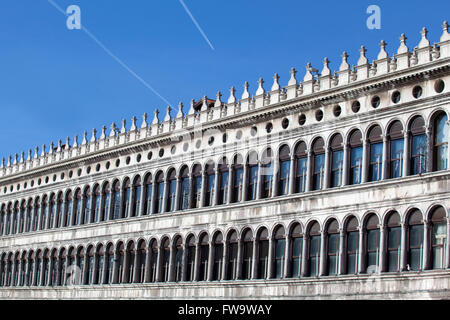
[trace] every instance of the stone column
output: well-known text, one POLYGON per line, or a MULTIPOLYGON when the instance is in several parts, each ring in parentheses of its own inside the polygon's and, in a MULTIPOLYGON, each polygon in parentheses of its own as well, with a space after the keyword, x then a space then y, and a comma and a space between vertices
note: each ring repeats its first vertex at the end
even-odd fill
POLYGON ((280 167, 280 163, 278 157, 276 157, 275 159, 274 157, 273 164, 274 165, 273 174, 272 197, 274 197, 278 196, 278 189, 279 179, 280 167))
POLYGON ((95 283, 99 281, 97 281, 98 263, 99 263, 98 260, 99 258, 97 253, 95 251, 93 258, 94 256, 92 271, 89 276, 88 283, 90 285, 94 284, 95 283))
POLYGON ((322 231, 321 234, 320 253, 320 257, 319 266, 318 275, 321 276, 326 274, 327 256, 327 247, 326 243, 327 237, 327 233, 324 231, 322 231))
POLYGON ((193 196, 193 183, 192 181, 193 177, 192 173, 189 173, 188 177, 189 181, 189 190, 188 205, 188 209, 192 208, 193 196))
POLYGON ((112 274, 112 283, 118 283, 118 273, 119 269, 118 262, 118 256, 116 252, 114 252, 114 256, 112 274))
POLYGON ((269 248, 267 266, 267 272, 265 276, 266 279, 271 279, 273 276, 273 271, 274 267, 273 264, 274 250, 274 244, 273 237, 270 237, 269 240, 269 248))
POLYGON ((176 187, 175 200, 175 204, 174 211, 176 211, 180 210, 180 206, 181 190, 181 179, 178 177, 176 177, 176 182, 177 180, 176 187))
POLYGON ((426 129, 427 144, 426 161, 426 172, 431 172, 433 169, 433 160, 434 162, 433 155, 433 143, 432 132, 432 128, 431 126, 427 126, 426 129))
POLYGON ((128 253, 126 249, 124 251, 124 255, 123 266, 121 283, 125 283, 129 282, 127 281, 129 277, 129 255, 132 252, 128 253))
POLYGON ((175 261, 174 249, 174 245, 170 245, 169 264, 168 272, 168 276, 167 278, 169 282, 173 282, 175 278, 175 274, 174 270, 176 270, 175 261))
POLYGON ((21 260, 19 255, 19 259, 18 268, 16 271, 18 275, 17 279, 16 286, 21 286, 21 281, 22 265, 22 258, 21 260))
POLYGON ((290 257, 291 249, 290 251, 291 243, 291 238, 287 232, 286 239, 286 241, 284 257, 284 261, 283 278, 287 278, 290 277, 291 271, 290 269, 291 265, 291 255, 290 257))
POLYGON ((364 228, 361 226, 359 229, 359 237, 358 262, 359 260, 358 264, 359 264, 357 272, 360 273, 364 273, 365 271, 365 262, 364 264, 365 258, 365 253, 366 251, 364 237, 364 228))
POLYGON ((161 251, 161 247, 159 244, 158 249, 157 259, 156 272, 156 281, 154 282, 160 282, 162 281, 161 272, 161 266, 162 260, 161 251))
POLYGON ((150 274, 151 264, 150 266, 151 260, 151 253, 152 249, 150 248, 146 248, 146 259, 144 273, 144 282, 150 282, 150 274))
POLYGON ((431 247, 429 239, 430 233, 430 224, 428 220, 424 220, 424 237, 423 250, 422 269, 425 270, 429 269, 430 263, 429 264, 431 249, 431 247))
POLYGON ((403 177, 404 177, 408 176, 410 169, 410 147, 409 142, 410 136, 409 131, 405 129, 404 132, 404 142, 403 157, 402 176, 403 177))
POLYGON ((389 165, 388 160, 388 140, 387 135, 383 135, 383 142, 382 161, 382 165, 381 180, 384 180, 388 178, 389 177, 388 170, 389 165))
POLYGON ((342 181, 342 186, 347 185, 350 183, 348 181, 349 177, 349 167, 350 169, 349 162, 351 157, 350 156, 349 152, 351 152, 351 150, 347 142, 344 142, 343 157, 343 162, 342 181))
POLYGON ((367 175, 368 170, 370 153, 370 144, 367 139, 364 139, 363 137, 363 156, 361 168, 361 183, 366 183, 368 180, 368 173, 367 175))
MULTIPOLYGON (((146 180, 142 179, 142 183, 140 187, 141 187, 141 195, 139 212, 136 213, 138 217, 142 216, 144 212, 145 208, 146 210, 145 205, 147 200, 146 197, 145 181, 146 180)), ((153 191, 153 188, 152 189, 153 191)))
POLYGON ((222 280, 224 280, 226 276, 227 264, 228 246, 227 242, 224 239, 223 244, 223 251, 222 262, 222 266, 221 275, 219 279, 222 280))
POLYGON ((167 178, 163 183, 164 183, 163 197, 162 202, 163 200, 162 209, 162 213, 167 212, 167 210, 168 195, 169 183, 170 183, 167 178))
POLYGON ((386 228, 383 224, 381 227, 380 225, 380 240, 379 259, 379 272, 383 272, 385 271, 386 251, 386 228))
POLYGON ((214 252, 214 246, 211 237, 211 241, 209 243, 208 262, 207 275, 207 280, 210 281, 212 280, 213 273, 214 259, 215 259, 214 252))
MULTIPOLYGON (((237 261, 236 270, 236 279, 242 279, 242 268, 243 258, 242 260, 243 255, 243 251, 242 246, 243 248, 243 241, 242 243, 241 239, 237 239, 238 243, 237 261)), ((232 280, 234 280, 233 278, 232 280)))
POLYGON ((231 165, 229 165, 228 185, 228 189, 227 191, 228 193, 227 204, 231 204, 232 194, 233 186, 232 188, 233 180, 233 166, 231 165))
POLYGON ((213 206, 217 206, 218 204, 219 186, 219 180, 220 174, 219 167, 218 163, 215 168, 215 172, 214 189, 214 196, 213 203, 212 201, 213 206))
POLYGON ((407 260, 407 250, 406 243, 407 231, 407 227, 406 222, 402 222, 404 223, 401 223, 401 230, 400 259, 400 264, 398 267, 399 271, 404 271, 406 270, 407 260))
POLYGON ((200 172, 201 176, 201 180, 200 197, 200 203, 199 208, 201 208, 205 206, 205 188, 206 182, 205 184, 206 176, 206 172, 207 171, 203 170, 200 172))
POLYGON ((258 159, 258 172, 257 181, 256 196, 256 200, 257 200, 261 199, 262 185, 262 172, 261 168, 262 168, 260 159, 259 161, 258 159))
POLYGON ((302 277, 307 275, 310 270, 308 270, 308 263, 309 257, 307 257, 308 255, 308 239, 309 237, 305 234, 304 233, 302 247, 301 266, 301 275, 302 277))
POLYGON ((200 246, 198 242, 195 247, 195 252, 194 269, 194 281, 198 281, 199 272, 200 256, 199 258, 200 252, 200 246))
POLYGON ((306 181, 305 192, 311 191, 312 177, 311 178, 312 172, 312 164, 313 156, 311 151, 308 151, 307 169, 306 176, 306 181))
POLYGON ((258 251, 259 247, 255 237, 253 240, 252 265, 252 272, 251 279, 257 279, 258 277, 258 275, 257 274, 259 261, 258 260, 259 256, 258 251))
POLYGON ((346 274, 346 267, 347 262, 345 258, 346 256, 345 234, 345 231, 343 227, 340 231, 339 248, 339 253, 337 258, 339 259, 338 264, 338 268, 335 272, 339 275, 346 274))
POLYGON ((324 172, 323 180, 322 185, 322 190, 329 188, 330 182, 330 169, 331 155, 332 157, 331 151, 332 153, 331 148, 327 147, 325 151, 325 155, 324 172))

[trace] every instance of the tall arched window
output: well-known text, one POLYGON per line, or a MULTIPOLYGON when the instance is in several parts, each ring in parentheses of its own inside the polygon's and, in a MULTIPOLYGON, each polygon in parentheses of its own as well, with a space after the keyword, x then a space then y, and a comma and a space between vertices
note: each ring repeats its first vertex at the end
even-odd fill
MULTIPOLYGON (((12 203, 9 203, 8 206, 6 220, 6 224, 5 233, 6 235, 10 234, 11 230, 12 214, 12 203)), ((36 228, 35 230, 37 230, 36 228)))
POLYGON ((253 256, 253 235, 252 230, 248 229, 243 233, 242 240, 243 257, 242 264, 242 277, 245 281, 252 278, 253 256))
POLYGON ((345 234, 345 241, 346 239, 345 248, 346 252, 345 267, 345 273, 350 274, 357 274, 359 269, 358 260, 359 240, 358 221, 355 217, 351 217, 347 222, 345 228, 346 233, 345 234))
POLYGON ((14 267, 15 273, 14 271, 13 285, 15 286, 19 286, 19 271, 20 261, 20 257, 19 253, 16 253, 15 259, 14 262, 14 267))
POLYGON ((12 234, 16 234, 17 230, 18 221, 20 213, 19 207, 19 203, 17 200, 14 205, 13 219, 12 224, 12 234))
POLYGON ((268 148, 263 153, 261 159, 261 172, 260 172, 262 184, 261 189, 261 198, 270 198, 274 195, 272 194, 273 190, 273 179, 274 163, 273 158, 272 149, 268 148))
POLYGON ((245 200, 255 200, 257 197, 258 185, 257 187, 258 173, 258 156, 256 152, 252 151, 249 155, 247 161, 247 173, 248 171, 247 178, 247 199, 245 200))
POLYGON ((300 193, 305 192, 306 188, 307 166, 308 157, 307 156, 307 148, 306 143, 302 141, 298 143, 295 149, 296 172, 295 177, 296 180, 295 185, 295 192, 300 193))
POLYGON ((422 269, 423 261, 423 250, 424 228, 422 216, 421 212, 416 209, 409 213, 407 220, 407 237, 406 241, 407 245, 407 266, 408 264, 407 270, 412 270, 417 271, 422 269))
POLYGON ((89 285, 93 283, 94 269, 94 255, 95 255, 93 246, 90 246, 87 251, 87 258, 86 265, 85 278, 83 284, 87 284, 89 285))
POLYGON ((107 285, 108 284, 112 284, 113 282, 113 277, 114 257, 114 251, 113 246, 111 243, 108 247, 106 253, 105 251, 106 266, 105 270, 106 274, 105 277, 107 285))
POLYGON ((49 211, 48 228, 51 229, 55 227, 55 222, 57 205, 56 202, 56 195, 54 194, 53 193, 50 197, 49 207, 49 211))
POLYGON ((291 229, 291 233, 290 235, 291 239, 290 243, 289 254, 290 261, 289 262, 289 274, 293 277, 300 277, 302 273, 302 262, 301 264, 302 259, 303 237, 301 225, 299 223, 295 223, 291 229))
POLYGON ((442 207, 438 207, 432 211, 431 216, 431 221, 430 225, 431 233, 431 265, 432 269, 442 269, 446 267, 446 263, 447 257, 446 253, 447 243, 447 225, 445 209, 442 207))
POLYGON ((321 138, 317 138, 312 145, 312 190, 319 190, 323 189, 324 181, 325 155, 324 140, 321 138))
POLYGON ((326 237, 327 235, 327 258, 326 262, 327 268, 327 275, 337 275, 338 271, 339 261, 339 246, 340 242, 339 227, 338 222, 333 218, 328 224, 326 237))
POLYGON ((69 276, 72 270, 72 273, 75 268, 74 268, 76 265, 76 259, 75 250, 73 247, 69 249, 67 259, 67 264, 68 268, 67 269, 67 273, 65 276, 65 285, 73 285, 77 283, 76 272, 73 277, 69 277, 69 276))
MULTIPOLYGON (((29 199, 27 208, 26 219, 26 227, 25 231, 27 232, 31 231, 31 225, 33 214, 33 200, 31 199, 29 199)), ((4 224, 4 219, 2 219, 2 227, 4 224)), ((2 231, 3 233, 3 228, 2 231)), ((4 214, 3 216, 5 216, 4 214)))
POLYGON ((369 166, 368 175, 369 181, 378 181, 382 179, 382 174, 383 152, 383 143, 382 132, 380 126, 376 125, 370 129, 368 134, 368 138, 370 146, 369 166))
POLYGON ((219 164, 219 189, 218 200, 218 204, 226 204, 228 200, 229 177, 229 173, 227 159, 223 158, 221 162, 219 164))
POLYGON ((2 258, 0 264, 0 287, 4 287, 6 283, 6 256, 5 252, 2 256, 2 258))
POLYGON ((13 262, 13 254, 11 253, 10 252, 8 256, 7 267, 7 280, 6 285, 11 287, 13 278, 12 272, 13 262))
POLYGON ((0 230, 0 235, 3 235, 5 231, 6 227, 6 219, 5 205, 2 205, 1 213, 0 230))
POLYGON ((198 281, 206 281, 207 279, 208 272, 209 258, 209 238, 208 234, 204 233, 199 239, 199 244, 200 248, 199 253, 200 253, 199 268, 198 273, 199 271, 198 281))
POLYGON ((238 240, 237 233, 234 229, 228 234, 227 249, 227 259, 226 272, 225 279, 230 280, 236 280, 237 278, 237 273, 238 251, 238 240))
POLYGON ((201 166, 198 164, 196 164, 193 169, 192 176, 192 204, 191 208, 200 208, 201 206, 202 181, 203 180, 201 166))
POLYGON ((244 171, 243 164, 243 160, 242 158, 239 154, 234 157, 234 161, 232 169, 233 179, 232 178, 233 183, 232 188, 232 195, 231 202, 239 202, 242 200, 243 192, 243 175, 244 171))
POLYGON ((86 224, 90 222, 91 208, 91 195, 90 188, 88 187, 86 187, 84 191, 83 198, 82 211, 80 219, 81 220, 81 224, 86 224))
POLYGON ((150 244, 150 250, 149 254, 150 254, 149 278, 150 282, 156 282, 157 280, 156 275, 157 277, 157 273, 158 253, 158 245, 157 240, 153 239, 150 244))
POLYGON ((161 248, 162 255, 161 266, 161 276, 160 281, 164 282, 168 282, 169 280, 169 275, 170 255, 170 242, 168 238, 164 238, 161 242, 162 247, 161 248))
POLYGON ((40 286, 41 275, 41 271, 42 261, 43 255, 41 250, 38 250, 36 255, 35 274, 34 278, 32 280, 32 286, 40 286))
POLYGON ((448 119, 446 113, 440 113, 435 117, 433 131, 433 159, 434 157, 433 166, 433 171, 446 170, 448 167, 448 131, 449 126, 447 122, 448 119))
POLYGON ((104 278, 104 272, 105 254, 103 245, 99 245, 97 248, 97 264, 94 270, 95 270, 96 274, 93 280, 94 285, 95 284, 103 284, 104 278))
POLYGON ((268 259, 269 249, 269 241, 268 232, 266 228, 262 228, 259 232, 259 235, 257 235, 257 241, 258 249, 257 254, 258 252, 258 258, 257 273, 258 279, 267 279, 269 275, 268 274, 268 269, 269 263, 268 259))
POLYGON ((66 251, 64 248, 60 251, 60 256, 59 267, 58 265, 59 271, 58 286, 62 286, 65 285, 65 281, 66 265, 67 258, 66 251))
POLYGON ((137 272, 137 278, 139 283, 144 283, 145 281, 145 277, 146 263, 147 255, 146 244, 144 240, 141 240, 138 246, 137 255, 137 265, 138 263, 137 272))
POLYGON ((166 212, 172 212, 175 210, 176 196, 176 189, 177 183, 176 170, 172 168, 169 172, 168 175, 168 179, 167 188, 168 186, 167 195, 166 212))
POLYGON ((78 278, 76 283, 79 284, 84 284, 85 282, 84 274, 85 270, 85 258, 86 252, 84 247, 81 247, 78 251, 76 261, 76 263, 80 271, 80 273, 78 276, 75 272, 75 274, 78 278))
POLYGON ((26 202, 27 201, 23 200, 20 207, 20 213, 19 224, 18 231, 19 233, 23 233, 24 231, 24 225, 26 213, 27 209, 26 202))
POLYGON ((291 157, 290 150, 287 145, 283 145, 279 151, 279 161, 278 184, 278 196, 288 195, 290 192, 289 187, 290 189, 290 177, 291 157))
POLYGON ((64 227, 70 226, 71 222, 73 207, 73 202, 72 193, 70 190, 66 193, 65 206, 65 214, 64 227))
POLYGON ((175 262, 174 269, 174 280, 177 282, 181 281, 182 279, 183 254, 184 254, 182 239, 179 235, 175 240, 174 243, 174 255, 175 259, 174 264, 175 262))
POLYGON ((387 219, 387 266, 388 266, 387 270, 390 272, 398 272, 400 265, 400 256, 401 236, 400 215, 396 212, 392 212, 387 219))
POLYGON ((140 207, 141 199, 141 180, 140 176, 138 176, 134 178, 132 194, 132 203, 131 216, 134 217, 139 215, 140 213, 141 205, 140 207))
POLYGON ((57 281, 58 271, 58 256, 57 251, 55 248, 51 256, 51 267, 50 284, 51 286, 55 286, 59 283, 57 281))
POLYGON ((35 254, 32 250, 29 254, 28 259, 27 279, 26 284, 27 286, 31 286, 33 285, 32 280, 33 280, 33 276, 35 269, 35 254))
POLYGON ((189 207, 189 200, 190 190, 189 179, 190 181, 189 174, 189 168, 185 165, 181 170, 180 179, 181 189, 179 208, 182 210, 187 210, 189 207))
POLYGON ((129 213, 131 202, 131 192, 130 179, 128 178, 126 178, 123 184, 123 192, 122 207, 121 211, 120 218, 127 218, 129 213))
POLYGON ((115 283, 123 283, 123 279, 125 264, 124 266, 125 256, 125 248, 123 243, 121 241, 118 245, 117 250, 118 259, 117 264, 117 282, 115 283))
POLYGON ((94 186, 93 191, 92 198, 93 196, 92 203, 93 209, 92 207, 91 221, 95 223, 98 222, 99 222, 99 218, 101 209, 101 198, 100 187, 101 186, 98 185, 94 186))
POLYGON ((63 224, 63 220, 64 216, 63 211, 64 213, 64 201, 63 194, 61 191, 58 196, 57 206, 57 210, 55 220, 55 228, 58 228, 62 226, 63 224))
POLYGON ((126 255, 126 265, 124 266, 125 270, 125 283, 132 283, 134 282, 135 268, 135 257, 136 253, 134 243, 132 240, 127 246, 127 249, 125 253, 126 255))
POLYGON ((34 205, 34 211, 33 218, 32 231, 34 231, 38 230, 38 222, 40 214, 41 208, 40 198, 38 196, 35 200, 34 205))
POLYGON ((45 195, 42 200, 42 205, 41 212, 39 220, 39 230, 44 230, 46 226, 45 225, 48 214, 48 207, 49 209, 48 203, 48 199, 47 195, 45 195))
POLYGON ((275 229, 273 238, 274 242, 274 265, 273 263, 274 269, 274 274, 275 278, 279 278, 280 279, 284 277, 285 263, 285 256, 286 242, 285 231, 284 227, 280 226, 275 229))
POLYGON ((120 195, 120 184, 118 180, 113 183, 111 195, 112 196, 111 203, 112 207, 110 220, 114 220, 119 219, 120 213, 120 200, 121 202, 120 195))
POLYGON ((152 193, 153 189, 152 180, 152 176, 150 173, 146 175, 145 180, 145 184, 144 188, 145 188, 144 192, 145 196, 145 201, 144 206, 145 206, 143 211, 144 215, 150 215, 152 210, 152 193))
POLYGON ((223 259, 223 236, 221 232, 218 232, 215 236, 213 242, 213 267, 212 280, 221 280, 222 271, 223 259))
POLYGON ((192 235, 190 235, 187 240, 187 246, 186 251, 187 249, 186 256, 186 275, 185 280, 188 281, 194 281, 195 271, 194 266, 195 268, 196 250, 195 237, 192 235))
POLYGON ((362 181, 362 166, 363 152, 362 135, 359 130, 354 130, 350 135, 349 139, 350 153, 350 161, 349 184, 360 184, 362 181))
POLYGON ((389 148, 388 150, 389 154, 389 178, 395 178, 402 177, 403 172, 403 168, 404 154, 403 155, 404 148, 403 127, 400 121, 394 121, 390 126, 388 130, 389 148))
POLYGON ((343 182, 343 158, 344 154, 343 147, 343 139, 341 134, 335 134, 330 142, 331 156, 331 162, 330 160, 331 166, 330 185, 332 188, 341 186, 343 182))
POLYGON ((156 176, 155 185, 155 189, 156 193, 155 196, 154 213, 161 213, 163 208, 164 198, 164 177, 163 172, 160 171, 156 176))
POLYGON ((211 206, 214 204, 215 192, 215 165, 213 161, 207 163, 205 171, 206 176, 205 179, 205 195, 204 206, 211 206))
POLYGON ((83 206, 82 201, 82 196, 81 191, 79 188, 75 193, 75 197, 74 210, 75 214, 73 223, 70 224, 73 225, 79 225, 81 220, 82 210, 83 206))
POLYGON ((421 174, 426 172, 427 152, 427 140, 425 132, 425 124, 424 120, 421 116, 417 116, 411 121, 410 130, 412 136, 410 142, 410 174, 412 175, 421 174))
POLYGON ((320 252, 321 236, 319 223, 315 222, 309 227, 308 238, 308 266, 307 274, 310 276, 318 276, 319 274, 320 252))

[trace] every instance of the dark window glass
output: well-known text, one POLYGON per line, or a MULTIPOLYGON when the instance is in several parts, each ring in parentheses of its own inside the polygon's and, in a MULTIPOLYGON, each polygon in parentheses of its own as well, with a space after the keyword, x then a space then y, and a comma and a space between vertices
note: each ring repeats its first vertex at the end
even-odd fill
POLYGON ((445 268, 446 255, 447 237, 447 233, 446 229, 447 229, 446 223, 432 223, 432 269, 440 269, 445 268))
POLYGON ((332 154, 331 178, 331 187, 338 187, 342 185, 343 169, 343 154, 344 154, 343 150, 339 150, 337 151, 333 151, 332 154))
POLYGON ((189 179, 190 178, 186 177, 182 179, 181 184, 182 189, 181 200, 181 204, 180 206, 181 210, 185 210, 189 208, 189 179))
POLYGON ((215 174, 208 174, 206 178, 206 183, 205 202, 205 206, 211 206, 214 204, 215 190, 215 174))
POLYGON ((447 115, 441 115, 436 119, 435 123, 436 123, 435 127, 434 146, 435 164, 434 166, 436 171, 442 170, 446 170, 448 166, 447 164, 448 160, 447 157, 448 157, 447 153, 448 145, 448 132, 447 115))
POLYGON ((397 139, 391 141, 391 149, 390 170, 390 177, 393 178, 397 178, 402 176, 403 170, 403 159, 404 139, 397 139))
POLYGON ((314 160, 313 181, 313 190, 318 190, 322 189, 323 185, 324 177, 324 170, 325 154, 317 154, 319 155, 314 155, 314 160))
POLYGON ((225 204, 227 203, 228 195, 228 185, 229 175, 228 171, 224 171, 220 173, 220 182, 219 187, 220 185, 220 190, 218 204, 225 204))
POLYGON ((247 199, 250 200, 255 200, 257 195, 257 186, 258 170, 258 166, 250 166, 248 169, 248 175, 249 173, 248 182, 248 190, 247 199))
POLYGON ((319 274, 320 251, 320 236, 311 236, 310 238, 309 259, 309 275, 312 276, 318 276, 319 274))
POLYGON ((392 228, 388 228, 388 248, 387 252, 388 256, 387 255, 388 261, 388 271, 391 272, 395 272, 399 271, 400 259, 400 246, 401 228, 399 227, 390 227, 392 228))
POLYGON ((359 236, 359 232, 355 231, 351 232, 347 232, 347 273, 350 274, 354 274, 358 273, 358 252, 359 236))
POLYGON ((242 199, 243 179, 243 168, 236 168, 234 174, 233 196, 233 202, 240 202, 242 199))
POLYGON ((280 174, 279 187, 278 192, 280 196, 289 194, 289 185, 290 178, 289 180, 291 161, 289 160, 285 161, 281 161, 280 166, 280 174))
POLYGON ((328 275, 336 275, 338 271, 339 255, 339 234, 329 234, 328 237, 328 255, 327 259, 328 275))
POLYGON ((383 143, 374 143, 370 145, 370 154, 369 175, 370 181, 377 181, 381 180, 382 174, 382 159, 383 147, 383 143))
POLYGON ((306 181, 307 173, 307 157, 297 158, 296 183, 296 193, 300 193, 305 192, 306 181))
POLYGON ((362 165, 363 147, 356 147, 351 149, 351 153, 350 174, 350 183, 353 184, 360 184, 362 181, 362 165))
POLYGON ((286 243, 285 239, 279 239, 275 240, 275 277, 278 278, 283 278, 284 273, 285 257, 285 247, 286 243))
POLYGON ((258 274, 258 278, 261 279, 267 279, 268 263, 269 240, 260 240, 259 243, 259 253, 258 274))
POLYGON ((302 254, 303 238, 301 237, 296 237, 292 239, 292 264, 291 269, 292 273, 292 277, 300 277, 301 273, 301 258, 302 254))
POLYGON ((424 228, 422 224, 418 225, 413 225, 409 226, 408 235, 408 262, 410 270, 414 270, 417 271, 421 269, 423 258, 422 254, 423 250, 423 240, 424 228))
POLYGON ((243 279, 251 279, 252 273, 252 269, 251 271, 252 266, 253 256, 253 242, 249 241, 247 241, 243 243, 243 258, 242 271, 242 275, 243 279))
POLYGON ((427 151, 426 144, 426 134, 419 134, 421 135, 416 135, 412 137, 411 156, 411 171, 413 175, 425 173, 426 171, 426 149, 427 151))

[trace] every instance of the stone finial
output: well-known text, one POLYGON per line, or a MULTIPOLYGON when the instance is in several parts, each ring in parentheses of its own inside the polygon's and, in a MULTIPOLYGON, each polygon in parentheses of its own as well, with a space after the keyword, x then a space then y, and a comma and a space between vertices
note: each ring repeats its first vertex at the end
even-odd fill
POLYGON ((53 154, 55 150, 54 151, 55 147, 54 149, 54 143, 52 142, 50 143, 49 154, 53 154))
POLYGON ((216 100, 214 106, 215 107, 220 107, 222 105, 222 101, 221 100, 222 95, 220 91, 218 91, 216 95, 216 100))
POLYGON ((369 71, 371 76, 375 76, 377 72, 377 65, 375 61, 373 61, 370 67, 369 71))
POLYGON ((276 72, 273 78, 274 81, 272 86, 271 91, 273 91, 280 90, 279 79, 280 78, 276 72))
POLYGON ((67 151, 70 147, 70 137, 68 137, 66 139, 65 148, 67 151))
POLYGON ((45 156, 46 150, 46 145, 44 144, 43 143, 41 153, 41 157, 45 156))
POLYGON ((244 89, 241 99, 248 99, 250 96, 248 89, 249 91, 249 84, 246 80, 244 84, 244 89))
POLYGON ((346 51, 344 51, 341 57, 342 57, 342 62, 339 68, 339 71, 344 71, 350 69, 350 66, 347 61, 349 56, 346 51))
POLYGON ((441 35, 440 41, 442 42, 450 40, 450 35, 448 31, 448 22, 446 21, 444 21, 442 26, 443 30, 442 37, 441 35))
POLYGON ((100 139, 101 140, 106 138, 106 129, 107 129, 105 125, 103 126, 102 127, 100 139))
POLYGON ((418 61, 417 50, 417 46, 413 51, 410 59, 411 65, 417 65, 418 61))
POLYGON ((74 140, 73 146, 71 147, 76 148, 78 147, 78 135, 75 135, 74 140))
POLYGON ((132 119, 131 128, 130 126, 130 131, 135 131, 137 127, 136 124, 137 119, 136 116, 133 116, 132 119))
POLYGON ((195 105, 195 101, 193 98, 190 102, 190 108, 188 114, 188 115, 192 115, 195 114, 194 103, 195 105))
POLYGON ((170 106, 169 105, 166 109, 166 114, 164 118, 164 121, 171 121, 171 114, 170 116, 171 110, 172 110, 170 106))
POLYGON ((183 104, 181 101, 178 105, 178 112, 176 118, 179 119, 183 118, 184 117, 183 108, 183 104))
POLYGON ((418 45, 418 48, 422 48, 430 46, 430 42, 427 38, 428 30, 427 31, 426 27, 422 27, 424 28, 420 31, 422 37, 418 45))
POLYGON ((207 96, 203 96, 202 100, 203 102, 200 110, 203 111, 207 111, 208 109, 207 96))
POLYGON ((435 42, 432 48, 432 52, 431 52, 433 59, 438 59, 440 56, 440 52, 439 48, 435 42))
POLYGON ((256 92, 256 95, 260 95, 265 93, 265 89, 263 87, 264 82, 263 78, 260 78, 258 81, 258 88, 256 92))
MULTIPOLYGON (((34 158, 37 159, 38 158, 39 148, 37 145, 35 148, 34 158)), ((11 156, 10 157, 11 159, 11 156)))
POLYGON ((14 160, 14 164, 17 164, 19 162, 18 155, 19 154, 15 153, 14 160))
POLYGON ((402 33, 400 37, 400 45, 397 51, 397 54, 403 54, 408 52, 409 50, 409 49, 406 44, 407 37, 406 37, 404 33, 402 33))
POLYGON ((23 163, 25 160, 25 152, 23 151, 22 150, 21 155, 20 163, 23 163))
POLYGON ((57 150, 55 151, 60 152, 62 149, 62 141, 60 138, 58 141, 57 150))
POLYGON ((109 136, 111 137, 115 137, 117 128, 115 122, 113 122, 110 127, 110 132, 109 136))
POLYGON ((92 134, 90 142, 95 142, 97 140, 96 137, 97 130, 94 128, 92 130, 92 134))
POLYGON ((83 136, 82 144, 80 145, 86 145, 87 143, 87 131, 84 131, 83 136))
POLYGON ((393 71, 397 70, 397 59, 394 54, 389 63, 389 70, 393 71))
POLYGON ((313 76, 312 72, 315 72, 313 71, 317 69, 312 68, 312 66, 310 62, 308 62, 306 66, 306 73, 304 77, 304 81, 309 81, 313 80, 313 76))
MULTIPOLYGON (((12 163, 12 157, 10 154, 8 157, 7 167, 10 167, 12 163)), ((37 158, 37 156, 34 157, 37 158)))
POLYGON ((386 59, 388 58, 388 54, 385 49, 387 45, 387 43, 383 40, 382 39, 379 45, 380 47, 380 51, 377 58, 379 60, 386 59))
POLYGON ((5 166, 5 159, 3 156, 1 163, 1 168, 4 168, 5 166))
POLYGON ((126 119, 122 119, 122 125, 120 133, 126 133, 126 119))
MULTIPOLYGON (((28 153, 27 161, 30 161, 32 158, 32 150, 30 149, 29 148, 28 153)), ((4 158, 3 159, 4 161, 4 158)))
POLYGON ((148 116, 147 113, 144 113, 143 116, 142 125, 141 123, 141 128, 146 128, 148 126, 147 119, 148 116))
POLYGON ((154 118, 152 124, 159 124, 159 119, 158 117, 159 111, 160 110, 156 109, 154 111, 154 118))
POLYGON ((296 76, 297 70, 295 68, 291 68, 290 73, 291 76, 289 81, 288 84, 289 86, 293 85, 297 85, 298 83, 297 78, 296 80, 296 76))
POLYGON ((326 56, 323 61, 323 68, 321 74, 323 76, 327 76, 331 75, 331 71, 329 67, 330 60, 329 62, 329 60, 326 56))
POLYGON ((357 64, 359 66, 365 65, 368 64, 368 60, 366 56, 367 49, 366 49, 364 45, 362 45, 359 51, 360 52, 360 56, 358 61, 357 64))
POLYGON ((230 90, 230 95, 227 102, 228 104, 233 103, 237 102, 236 101, 236 99, 235 94, 236 90, 234 86, 232 86, 230 90))

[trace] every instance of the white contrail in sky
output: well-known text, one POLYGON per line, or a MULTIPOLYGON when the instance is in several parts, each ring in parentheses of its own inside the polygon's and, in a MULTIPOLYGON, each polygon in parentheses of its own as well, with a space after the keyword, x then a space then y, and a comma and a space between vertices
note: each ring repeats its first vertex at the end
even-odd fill
POLYGON ((202 29, 186 5, 183 0, 179 0, 179 1, 182 5, 187 13, 188 14, 195 25, 204 38, 205 40, 211 48, 213 50, 215 50, 213 46, 206 35, 203 31, 202 29))

